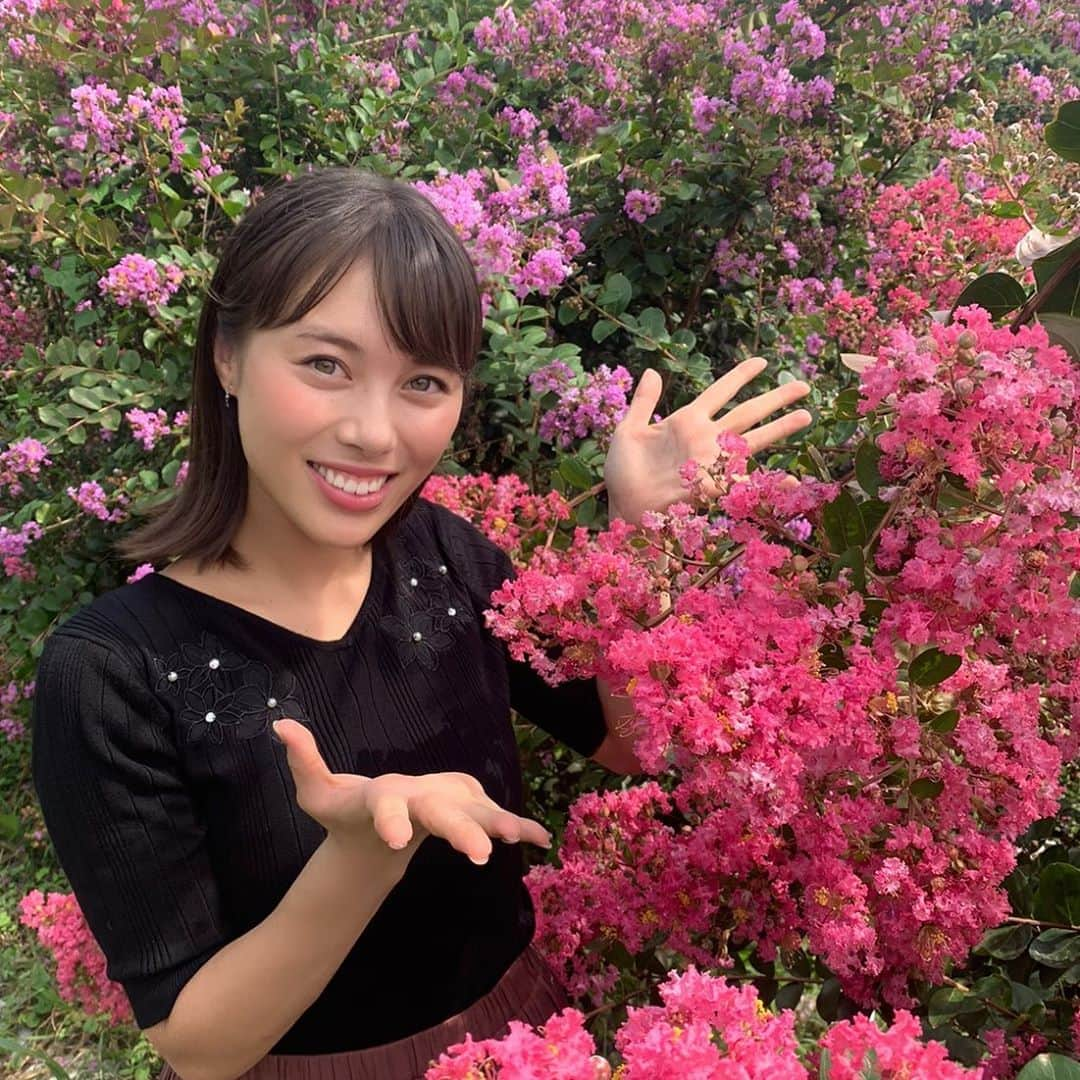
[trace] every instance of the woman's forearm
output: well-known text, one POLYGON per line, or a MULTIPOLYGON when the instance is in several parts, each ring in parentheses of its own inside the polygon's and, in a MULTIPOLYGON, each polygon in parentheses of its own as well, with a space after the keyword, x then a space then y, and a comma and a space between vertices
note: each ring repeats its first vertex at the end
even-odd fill
POLYGON ((263 1058, 319 996, 377 910, 401 878, 417 845, 415 841, 401 852, 393 851, 373 834, 371 843, 326 837, 277 906, 262 922, 215 953, 184 986, 167 1020, 146 1031, 149 1040, 183 1080, 233 1080, 263 1058))

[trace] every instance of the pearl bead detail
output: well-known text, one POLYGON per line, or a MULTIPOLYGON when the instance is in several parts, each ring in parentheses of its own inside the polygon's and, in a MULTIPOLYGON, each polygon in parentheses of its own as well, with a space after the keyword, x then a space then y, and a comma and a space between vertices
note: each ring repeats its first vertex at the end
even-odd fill
POLYGON ((216 719, 215 713, 211 711, 206 714, 205 719, 207 723, 213 723, 216 719))
POLYGON ((418 579, 413 576, 410 580, 410 586, 414 587, 418 586, 418 579))
POLYGON ((167 677, 170 682, 175 682, 178 678, 178 674, 174 671, 169 671, 167 677))
POLYGON ((456 616, 456 608, 450 606, 447 610, 448 616, 456 616))
POLYGON ((270 697, 267 702, 267 706, 270 708, 276 707, 277 703, 277 699, 273 697, 270 697))
POLYGON ((422 640, 422 634, 418 631, 414 631, 412 635, 412 639, 414 642, 418 642, 422 640))
POLYGON ((441 564, 438 568, 438 572, 443 575, 444 575, 448 572, 448 568, 445 564, 441 564))
POLYGON ((220 667, 220 660, 217 658, 212 658, 209 662, 209 667, 215 670, 220 667))

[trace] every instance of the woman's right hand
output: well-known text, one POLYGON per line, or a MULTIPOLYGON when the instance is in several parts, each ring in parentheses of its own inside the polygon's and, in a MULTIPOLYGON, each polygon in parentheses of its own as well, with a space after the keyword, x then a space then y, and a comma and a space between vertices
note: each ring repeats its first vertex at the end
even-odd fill
POLYGON ((420 775, 386 774, 373 778, 347 773, 330 773, 309 729, 294 719, 281 719, 272 725, 275 734, 285 744, 288 763, 296 785, 297 805, 339 839, 349 837, 369 838, 374 834, 396 851, 418 846, 426 835, 440 836, 478 865, 486 863, 492 850, 491 837, 511 842, 524 840, 550 848, 551 836, 539 823, 504 810, 486 795, 478 779, 466 773, 449 772, 420 775))

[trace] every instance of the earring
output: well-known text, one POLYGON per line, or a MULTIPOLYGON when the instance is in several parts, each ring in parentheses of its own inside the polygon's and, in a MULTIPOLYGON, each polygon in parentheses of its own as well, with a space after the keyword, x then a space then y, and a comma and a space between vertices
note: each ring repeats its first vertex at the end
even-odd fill
POLYGON ((229 391, 226 387, 225 392, 225 403, 227 410, 229 407, 229 400, 230 396, 229 391))

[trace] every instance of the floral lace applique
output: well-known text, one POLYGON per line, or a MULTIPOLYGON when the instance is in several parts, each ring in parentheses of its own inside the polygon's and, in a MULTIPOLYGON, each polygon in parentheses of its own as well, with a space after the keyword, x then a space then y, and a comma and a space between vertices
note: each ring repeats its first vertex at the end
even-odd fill
POLYGON ((415 662, 431 671, 438 666, 440 655, 475 618, 462 589, 451 579, 448 566, 440 560, 410 556, 397 565, 396 588, 403 616, 387 615, 379 619, 379 627, 399 645, 398 654, 406 667, 415 662))
POLYGON ((245 740, 257 737, 275 721, 286 716, 308 724, 303 707, 296 697, 296 678, 289 672, 274 673, 262 662, 246 658, 221 645, 214 635, 204 631, 198 643, 182 643, 178 652, 166 657, 151 657, 157 678, 154 691, 177 698, 181 705, 180 720, 188 744, 207 740, 220 745, 226 736, 245 740))

